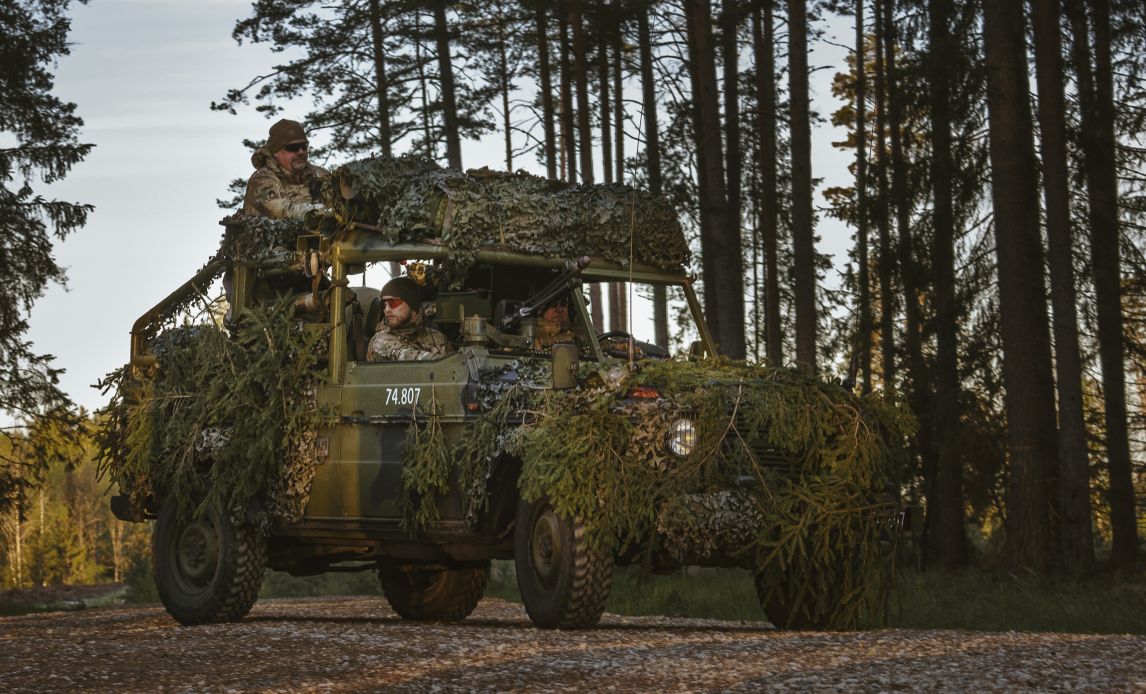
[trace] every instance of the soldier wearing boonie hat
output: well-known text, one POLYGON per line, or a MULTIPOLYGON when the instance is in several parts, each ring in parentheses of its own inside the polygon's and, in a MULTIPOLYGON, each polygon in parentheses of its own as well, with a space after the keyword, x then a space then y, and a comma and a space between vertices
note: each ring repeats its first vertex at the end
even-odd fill
POLYGON ((310 164, 308 159, 309 142, 305 131, 299 122, 282 118, 270 127, 267 142, 252 155, 251 161, 256 170, 248 182, 242 213, 250 215, 257 215, 275 218, 301 218, 308 212, 322 209, 322 205, 312 196, 312 185, 319 177, 327 174, 326 169, 310 164))

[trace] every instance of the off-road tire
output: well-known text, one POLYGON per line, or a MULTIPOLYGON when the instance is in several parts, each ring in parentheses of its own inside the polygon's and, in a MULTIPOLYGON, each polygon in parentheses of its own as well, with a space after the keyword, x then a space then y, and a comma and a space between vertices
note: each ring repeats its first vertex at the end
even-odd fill
POLYGON ((387 601, 397 614, 405 620, 446 622, 461 621, 473 611, 483 595, 489 578, 489 561, 481 566, 452 569, 422 567, 415 565, 384 564, 379 569, 379 578, 387 601))
POLYGON ((613 557, 589 547, 583 520, 569 518, 556 513, 546 498, 530 502, 521 501, 517 511, 514 542, 516 575, 522 600, 532 622, 539 628, 585 628, 596 624, 604 611, 611 585, 613 569, 613 557))
POLYGON ((769 595, 772 586, 767 583, 762 574, 756 574, 754 578, 755 589, 763 611, 770 622, 778 629, 805 630, 823 630, 829 626, 825 617, 809 618, 804 610, 793 611, 792 607, 784 598, 789 592, 783 585, 780 590, 769 595))
POLYGON ((159 596, 167 612, 182 625, 237 621, 247 614, 257 600, 267 558, 266 541, 249 527, 234 525, 228 517, 214 508, 208 509, 200 520, 179 517, 172 502, 161 507, 152 535, 152 568, 159 596))

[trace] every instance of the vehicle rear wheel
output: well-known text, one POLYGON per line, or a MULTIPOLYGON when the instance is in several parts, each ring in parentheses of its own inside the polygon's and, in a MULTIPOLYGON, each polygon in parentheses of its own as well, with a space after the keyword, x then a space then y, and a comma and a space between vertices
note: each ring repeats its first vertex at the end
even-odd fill
POLYGON ((558 514, 545 498, 530 502, 521 502, 517 512, 515 532, 515 567, 520 594, 532 622, 539 628, 583 628, 596 624, 604 611, 611 585, 613 565, 612 557, 589 547, 583 521, 558 514))
POLYGON ((481 566, 453 569, 435 568, 412 565, 385 564, 379 568, 379 576, 386 599, 394 611, 404 619, 419 621, 460 621, 473 611, 483 595, 489 578, 489 562, 481 566))
POLYGON ((152 535, 152 552, 153 572, 160 599, 168 613, 181 624, 188 625, 239 620, 246 615, 257 600, 266 561, 266 542, 248 527, 234 525, 227 516, 212 506, 201 518, 183 518, 177 512, 175 504, 169 502, 161 508, 152 535))

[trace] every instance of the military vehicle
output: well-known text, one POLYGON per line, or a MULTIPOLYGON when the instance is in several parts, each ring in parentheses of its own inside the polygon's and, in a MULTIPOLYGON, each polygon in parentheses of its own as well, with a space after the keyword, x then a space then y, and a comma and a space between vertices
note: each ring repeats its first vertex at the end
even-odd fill
MULTIPOLYGON (((431 240, 394 243, 367 225, 350 225, 335 234, 303 234, 285 264, 216 259, 143 316, 133 327, 130 368, 144 380, 165 362, 153 334, 156 321, 197 293, 226 266, 231 322, 260 300, 268 283, 302 289, 294 320, 325 336, 316 364, 324 380, 313 395, 314 404, 332 413, 313 437, 313 470, 301 519, 260 528, 215 506, 188 515, 153 490, 141 503, 121 494, 111 500, 121 520, 155 520, 152 549, 155 578, 164 607, 179 623, 192 624, 241 619, 255 603, 265 567, 303 577, 330 571, 376 570, 388 603, 405 619, 445 621, 465 619, 482 597, 493 560, 513 560, 523 603, 534 625, 544 628, 591 627, 603 613, 615 565, 640 564, 660 572, 687 565, 759 568, 778 529, 768 529, 765 509, 809 463, 807 453, 775 444, 736 409, 746 387, 744 374, 706 380, 690 393, 730 392, 716 434, 673 402, 672 384, 640 382, 641 365, 675 365, 684 371, 722 368, 690 278, 683 266, 667 270, 636 259, 624 264, 597 257, 565 258, 488 246, 476 249, 456 290, 435 289, 427 282, 423 311, 456 347, 452 353, 426 362, 367 362, 366 344, 381 315, 378 289, 354 285, 365 268, 404 264, 411 270, 432 270, 452 256, 450 246, 431 240), (582 479, 557 469, 538 475, 538 457, 513 444, 512 434, 544 423, 561 440, 566 429, 545 417, 539 398, 556 393, 590 393, 576 404, 616 419, 618 435, 641 440, 617 452, 600 479, 582 479), (594 329, 590 286, 624 282, 634 301, 658 286, 677 298, 693 341, 673 354, 646 334, 594 329), (644 509, 644 520, 624 532, 615 517, 610 532, 593 539, 594 516, 616 510, 609 498, 684 470, 706 438, 716 442, 688 478, 676 479, 674 512, 644 509), (436 494, 410 492, 411 428, 426 430, 431 421, 456 461, 436 494), (544 310, 563 305, 568 317, 554 343, 539 328, 544 310), (466 446, 486 446, 477 471, 460 457, 466 446), (505 409, 497 406, 511 391, 531 397, 505 409), (420 524, 411 522, 410 503, 430 511, 420 524), (574 505, 578 495, 582 485, 591 501, 574 505)), ((842 573, 796 591, 774 572, 758 576, 757 585, 767 615, 778 624, 815 627, 827 611, 795 613, 791 595, 822 592, 819 605, 841 599, 842 573)), ((614 444, 570 427, 568 444, 589 451, 614 444)), ((207 466, 237 463, 211 460, 209 447, 195 444, 207 466)), ((791 557, 780 573, 799 563, 791 557)))

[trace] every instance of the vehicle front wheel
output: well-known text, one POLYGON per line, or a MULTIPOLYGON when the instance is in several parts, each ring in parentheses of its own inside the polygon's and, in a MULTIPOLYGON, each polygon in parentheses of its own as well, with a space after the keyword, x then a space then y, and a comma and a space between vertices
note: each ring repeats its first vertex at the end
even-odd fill
MULTIPOLYGON (((762 574, 757 574, 754 579, 757 595, 766 616, 771 623, 778 629, 809 630, 824 630, 830 626, 828 615, 817 613, 815 596, 806 591, 802 600, 791 600, 791 586, 786 582, 782 582, 775 591, 762 574)), ((835 594, 827 596, 832 603, 836 601, 835 594)))
POLYGON ((201 518, 183 518, 177 512, 175 503, 168 503, 161 508, 152 535, 152 557, 154 577, 160 598, 167 612, 181 624, 190 625, 238 620, 247 614, 257 600, 266 561, 266 543, 255 531, 247 527, 234 525, 226 515, 213 507, 207 510, 201 518))
POLYGON ((516 576, 523 603, 533 623, 539 628, 582 628, 596 624, 604 611, 611 585, 613 564, 612 557, 589 547, 583 521, 558 514, 545 498, 531 502, 521 502, 517 512, 514 543, 516 576))
POLYGON ((379 569, 379 577, 387 601, 397 614, 404 619, 418 621, 436 621, 445 622, 462 620, 473 611, 483 595, 489 578, 489 561, 480 566, 450 569, 412 565, 383 564, 379 569))

